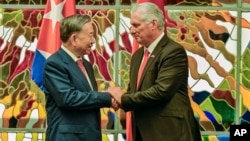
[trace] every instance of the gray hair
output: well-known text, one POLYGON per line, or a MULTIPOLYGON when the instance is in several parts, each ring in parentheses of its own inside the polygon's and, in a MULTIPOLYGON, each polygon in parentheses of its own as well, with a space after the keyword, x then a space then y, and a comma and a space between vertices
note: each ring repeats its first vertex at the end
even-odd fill
POLYGON ((86 23, 91 22, 92 18, 88 15, 74 14, 76 15, 72 15, 65 18, 61 20, 60 29, 60 39, 64 42, 68 41, 69 37, 74 33, 78 32, 82 30, 82 28, 86 23))
POLYGON ((132 13, 137 11, 141 11, 142 12, 140 16, 140 18, 141 20, 147 22, 145 23, 149 23, 154 20, 158 21, 158 29, 163 30, 165 25, 165 19, 162 11, 158 6, 153 3, 149 2, 142 2, 144 3, 137 4, 132 7, 131 12, 132 13))

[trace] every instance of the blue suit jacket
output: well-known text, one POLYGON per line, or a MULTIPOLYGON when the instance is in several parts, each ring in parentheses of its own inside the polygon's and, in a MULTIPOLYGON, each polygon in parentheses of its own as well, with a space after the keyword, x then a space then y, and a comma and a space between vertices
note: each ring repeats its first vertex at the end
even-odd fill
POLYGON ((87 80, 72 58, 63 50, 59 48, 59 51, 49 57, 45 65, 44 76, 44 81, 46 104, 47 118, 47 122, 46 141, 101 141, 100 116, 100 108, 106 107, 110 107, 111 103, 111 97, 108 93, 102 92, 97 92, 97 84, 95 80, 92 65, 86 60, 83 61, 90 78, 94 90, 92 90, 87 80))

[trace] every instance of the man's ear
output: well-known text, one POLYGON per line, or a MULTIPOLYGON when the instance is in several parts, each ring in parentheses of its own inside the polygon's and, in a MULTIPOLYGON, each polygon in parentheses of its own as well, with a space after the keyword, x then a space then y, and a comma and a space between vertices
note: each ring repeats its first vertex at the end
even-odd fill
POLYGON ((76 39, 77 37, 75 33, 74 33, 70 36, 69 40, 70 44, 73 44, 71 45, 76 46, 76 39))
POLYGON ((155 20, 150 21, 152 22, 153 26, 154 29, 158 28, 158 22, 159 21, 155 20))

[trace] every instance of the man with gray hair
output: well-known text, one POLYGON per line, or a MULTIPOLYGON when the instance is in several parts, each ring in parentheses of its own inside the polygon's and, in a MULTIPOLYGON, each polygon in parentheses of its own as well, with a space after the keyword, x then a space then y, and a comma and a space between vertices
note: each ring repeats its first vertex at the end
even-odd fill
POLYGON ((198 122, 195 118, 188 94, 188 59, 184 47, 167 37, 164 33, 164 17, 162 11, 153 3, 146 2, 144 3, 136 4, 131 10, 131 26, 130 31, 136 42, 142 46, 132 56, 130 68, 130 80, 127 91, 124 95, 121 87, 109 87, 107 90, 118 102, 121 108, 125 111, 131 111, 132 115, 132 119, 133 141, 202 141, 198 122))

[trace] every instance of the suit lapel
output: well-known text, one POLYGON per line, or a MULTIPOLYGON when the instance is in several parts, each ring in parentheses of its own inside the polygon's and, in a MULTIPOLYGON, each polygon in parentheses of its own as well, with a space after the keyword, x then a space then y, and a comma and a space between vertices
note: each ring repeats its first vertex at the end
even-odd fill
MULTIPOLYGON (((158 56, 163 48, 164 47, 165 47, 168 41, 167 35, 166 37, 165 34, 156 46, 152 53, 150 55, 147 63, 142 73, 142 74, 139 85, 142 85, 141 84, 141 83, 143 80, 147 71, 150 71, 147 69, 149 69, 151 65, 154 61, 156 58, 157 60, 157 54, 158 56)), ((143 51, 141 55, 142 57, 143 55, 143 51)), ((139 67, 138 67, 138 72, 139 71, 139 67)), ((138 66, 141 66, 140 65, 140 63, 139 64, 138 66)), ((137 76, 138 74, 138 73, 137 71, 137 76)), ((139 88, 141 86, 137 87, 139 88)), ((137 62, 141 62, 139 61, 138 61, 137 62)))
POLYGON ((64 50, 60 48, 59 55, 60 53, 63 57, 62 56, 63 60, 62 60, 68 67, 66 68, 68 68, 70 72, 74 73, 77 78, 82 82, 84 86, 89 87, 87 88, 91 90, 91 88, 86 77, 84 76, 82 72, 79 68, 76 62, 74 62, 74 61, 64 50), (83 77, 78 77, 81 76, 83 77))
POLYGON ((89 67, 93 67, 89 65, 88 66, 86 60, 83 60, 84 65, 88 74, 88 76, 90 80, 90 82, 93 88, 93 90, 97 90, 97 88, 95 78, 93 72, 94 71, 90 71, 93 69, 89 67))

